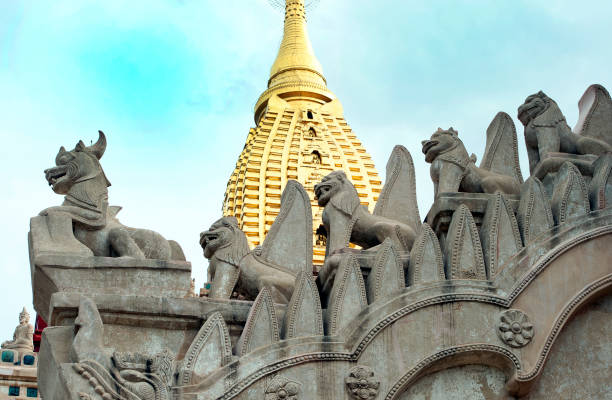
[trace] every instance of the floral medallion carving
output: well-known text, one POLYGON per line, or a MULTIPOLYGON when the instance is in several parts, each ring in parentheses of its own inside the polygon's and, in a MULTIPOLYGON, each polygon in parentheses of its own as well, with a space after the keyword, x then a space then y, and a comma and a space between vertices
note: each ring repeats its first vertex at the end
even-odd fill
POLYGON ((299 396, 300 388, 301 384, 297 382, 291 381, 285 378, 279 376, 275 376, 265 390, 265 400, 298 400, 299 396))
POLYGON ((525 346, 532 340, 534 333, 534 329, 532 324, 526 314, 519 310, 514 309, 504 311, 500 315, 498 325, 498 335, 503 342, 512 347, 519 348, 525 346))
POLYGON ((377 396, 380 383, 380 381, 375 378, 374 371, 370 368, 366 366, 356 366, 350 369, 349 374, 345 379, 345 382, 350 395, 353 399, 368 400, 373 399, 377 396))

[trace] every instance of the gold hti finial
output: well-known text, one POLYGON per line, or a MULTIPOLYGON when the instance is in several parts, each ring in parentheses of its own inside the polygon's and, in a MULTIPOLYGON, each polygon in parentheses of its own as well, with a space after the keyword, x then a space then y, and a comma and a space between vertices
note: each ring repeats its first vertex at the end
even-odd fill
POLYGON ((268 85, 269 88, 283 83, 296 82, 309 82, 321 85, 326 85, 321 65, 315 55, 309 39, 306 24, 306 12, 303 0, 286 0, 285 9, 284 33, 277 57, 271 69, 268 85))

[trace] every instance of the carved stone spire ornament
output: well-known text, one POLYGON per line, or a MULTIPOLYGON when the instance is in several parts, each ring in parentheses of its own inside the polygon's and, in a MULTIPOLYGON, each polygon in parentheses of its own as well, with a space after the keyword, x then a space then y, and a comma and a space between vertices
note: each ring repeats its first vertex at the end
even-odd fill
POLYGON ((450 279, 473 279, 486 280, 487 278, 481 244, 477 228, 472 215, 468 207, 463 203, 454 213, 447 235, 445 249, 446 263, 450 279))
POLYGON ((593 165, 594 170, 593 177, 589 186, 589 198, 592 210, 600 210, 612 206, 612 153, 606 153, 598 158, 593 165))
POLYGON ((260 292, 253 304, 240 339, 237 344, 238 352, 241 356, 246 354, 253 350, 279 341, 279 326, 272 297, 268 288, 264 287, 260 292))
POLYGON ((438 238, 429 225, 425 223, 416 239, 410 254, 409 283, 411 285, 426 282, 430 282, 441 281, 445 279, 444 262, 438 238))
POLYGON ((488 202, 480 233, 486 267, 491 278, 495 276, 510 257, 519 252, 522 247, 522 243, 516 219, 513 210, 504 196, 498 191, 488 202))
POLYGON ((288 339, 296 337, 313 336, 323 335, 324 333, 321 303, 316 284, 311 274, 302 271, 297 277, 294 291, 291 299, 288 305, 284 320, 283 331, 283 338, 288 339))
POLYGON ((357 261, 353 255, 344 258, 339 266, 331 293, 327 310, 326 329, 326 335, 332 335, 336 334, 349 323, 368 305, 366 296, 366 292, 362 274, 357 261))
POLYGON ((586 185, 580 172, 576 166, 569 162, 565 162, 560 169, 557 175, 557 179, 551 201, 553 216, 557 224, 565 223, 569 219, 589 213, 590 207, 586 185))
POLYGON ((394 248, 390 239, 386 239, 380 247, 375 259, 374 265, 368 277, 366 287, 368 300, 371 303, 382 298, 388 298, 400 290, 405 287, 405 283, 404 272, 402 264, 398 257, 397 252, 394 248))
POLYGON ((519 205, 517 213, 517 219, 524 245, 526 245, 532 241, 540 234, 548 230, 554 226, 554 221, 550 204, 545 188, 540 180, 532 176, 525 181, 521 188, 521 192, 519 205))

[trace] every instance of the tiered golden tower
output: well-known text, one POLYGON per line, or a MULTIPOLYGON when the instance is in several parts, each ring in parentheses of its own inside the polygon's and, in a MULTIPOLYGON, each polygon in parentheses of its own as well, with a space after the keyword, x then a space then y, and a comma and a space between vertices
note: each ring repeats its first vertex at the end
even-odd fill
POLYGON ((372 210, 381 190, 381 182, 372 160, 343 117, 342 105, 332 92, 328 90, 321 65, 315 56, 307 33, 304 0, 286 0, 284 34, 277 57, 271 69, 268 87, 259 98, 255 106, 255 128, 250 129, 246 142, 227 185, 223 209, 224 216, 232 215, 237 218, 251 245, 256 246, 262 242, 279 212, 281 194, 288 180, 293 179, 299 181, 310 195, 313 208, 314 265, 322 265, 325 254, 325 239, 320 230, 322 210, 314 199, 314 185, 330 172, 341 168, 355 185, 363 204, 372 210))

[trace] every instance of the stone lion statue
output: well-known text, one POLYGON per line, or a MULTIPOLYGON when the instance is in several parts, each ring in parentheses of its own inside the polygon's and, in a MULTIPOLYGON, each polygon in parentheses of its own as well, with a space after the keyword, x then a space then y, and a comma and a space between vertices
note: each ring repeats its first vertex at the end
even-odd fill
POLYGON ((245 233, 239 228, 236 217, 227 216, 219 219, 206 231, 200 234, 200 244, 203 249, 205 257, 210 260, 208 271, 208 279, 212 284, 209 294, 209 298, 222 298, 229 299, 234 291, 244 296, 248 300, 254 300, 261 289, 266 286, 270 289, 275 303, 282 304, 288 303, 294 288, 295 275, 279 266, 262 261, 259 256, 260 248, 250 251, 245 233))
POLYGON ((475 155, 469 156, 462 141, 458 137, 458 132, 452 128, 446 130, 438 129, 429 140, 422 141, 422 151, 425 155, 426 162, 431 163, 430 174, 434 184, 435 198, 441 193, 449 192, 492 193, 499 191, 508 194, 518 194, 520 190, 520 181, 515 177, 498 173, 475 165, 476 159, 475 155))
MULTIPOLYGON (((87 256, 128 257, 140 259, 185 260, 181 247, 176 242, 167 240, 160 234, 150 230, 127 227, 120 223, 116 217, 121 208, 108 205, 108 192, 107 188, 110 184, 105 175, 100 162, 107 145, 106 138, 103 132, 99 130, 99 139, 94 145, 87 146, 80 140, 73 150, 67 151, 62 145, 55 159, 56 166, 45 170, 45 177, 54 192, 65 195, 63 204, 45 209, 39 215, 46 217, 46 228, 32 226, 40 232, 46 230, 45 235, 37 235, 45 238, 42 243, 37 243, 40 249, 61 252, 75 253, 87 256)), ((40 223, 34 218, 33 225, 40 223)))
MULTIPOLYGON (((524 132, 529 161, 530 172, 533 173, 540 161, 544 160, 547 154, 558 152, 581 155, 591 154, 600 155, 612 151, 612 147, 604 141, 592 137, 574 134, 568 124, 557 103, 541 91, 527 97, 524 103, 518 109, 518 117, 524 126, 524 132)), ((547 170, 555 168, 551 166, 546 168, 547 170)))
POLYGON ((249 246, 245 234, 239 228, 237 219, 234 217, 222 217, 211 225, 208 230, 200 234, 200 244, 203 249, 204 255, 209 260, 208 273, 208 281, 212 283, 209 295, 212 298, 230 298, 240 275, 240 262, 244 256, 250 252, 249 246))
POLYGON ((346 247, 352 242, 366 249, 379 245, 388 237, 392 240, 396 249, 410 251, 416 235, 415 230, 406 224, 377 215, 372 215, 365 206, 361 205, 358 194, 354 186, 348 179, 343 171, 334 171, 323 178, 321 182, 315 185, 315 193, 319 206, 324 207, 322 218, 327 234, 327 240, 326 257, 332 256, 333 252, 346 247))

